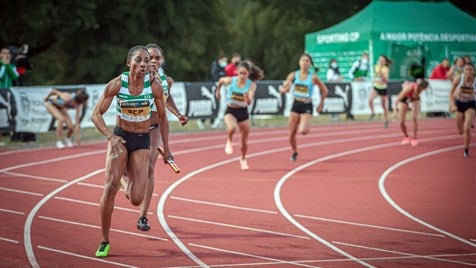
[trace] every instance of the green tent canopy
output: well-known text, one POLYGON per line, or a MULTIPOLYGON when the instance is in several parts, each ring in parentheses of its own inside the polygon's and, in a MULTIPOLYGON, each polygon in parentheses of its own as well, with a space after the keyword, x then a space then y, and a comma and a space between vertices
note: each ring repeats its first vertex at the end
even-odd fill
POLYGON ((476 19, 447 2, 387 1, 374 1, 358 13, 344 21, 326 29, 305 35, 305 51, 313 57, 314 64, 319 68, 319 76, 324 80, 330 59, 334 58, 338 61, 341 73, 348 79, 347 72, 354 61, 360 58, 362 52, 369 52, 370 60, 374 65, 380 54, 387 55, 393 62, 390 77, 394 79, 411 79, 415 77, 417 70, 424 70, 424 76, 428 77, 434 67, 444 58, 449 58, 451 62, 458 56, 469 55, 474 61, 476 57, 476 19))

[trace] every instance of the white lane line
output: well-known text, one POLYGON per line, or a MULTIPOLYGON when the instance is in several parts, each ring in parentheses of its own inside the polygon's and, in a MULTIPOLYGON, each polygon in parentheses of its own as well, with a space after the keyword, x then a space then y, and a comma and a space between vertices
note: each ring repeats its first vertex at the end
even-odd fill
POLYGON ((332 219, 319 217, 303 215, 299 214, 294 214, 295 217, 321 221, 337 223, 351 225, 365 227, 393 231, 409 233, 423 235, 438 237, 445 237, 444 235, 432 233, 416 231, 398 228, 387 227, 368 224, 359 223, 346 221, 332 219))
POLYGON ((137 266, 134 266, 116 262, 106 260, 103 258, 99 258, 81 255, 65 251, 42 246, 38 246, 39 249, 46 250, 48 251, 62 254, 76 257, 89 260, 103 263, 108 264, 120 266, 122 267, 137 268, 137 266))
POLYGON ((0 208, 0 212, 13 213, 11 214, 25 215, 25 214, 24 212, 9 210, 0 208))
MULTIPOLYGON (((75 199, 57 196, 55 196, 54 199, 58 199, 58 200, 76 203, 93 206, 99 207, 100 204, 98 203, 86 201, 75 199)), ((124 208, 125 207, 114 206, 114 209, 125 211, 129 212, 140 213, 140 210, 136 209, 124 208)), ((149 212, 146 214, 152 215, 153 213, 154 212, 149 212)))
MULTIPOLYGON (((201 245, 193 243, 189 243, 189 245, 205 249, 221 252, 248 257, 256 258, 266 260, 272 261, 274 263, 267 263, 267 265, 278 265, 289 264, 297 266, 308 267, 317 267, 319 266, 315 266, 307 265, 302 263, 290 261, 282 260, 274 258, 267 257, 251 254, 240 252, 227 250, 209 246, 201 245)), ((222 266, 220 265, 213 265, 213 267, 222 266)))
POLYGON ((380 252, 391 253, 400 255, 409 256, 413 258, 418 258, 429 259, 429 260, 445 262, 454 263, 472 266, 476 266, 476 264, 474 263, 470 263, 452 260, 449 259, 437 258, 430 255, 423 255, 415 254, 404 252, 389 250, 378 248, 363 246, 349 243, 333 241, 333 243, 338 244, 344 246, 354 247, 359 248, 376 251, 380 252))
MULTIPOLYGON (((79 186, 92 187, 90 188, 104 189, 104 184, 89 183, 85 182, 78 182, 77 185, 79 186)), ((155 192, 151 195, 157 197, 158 195, 159 194, 155 193, 155 192)), ((124 192, 124 189, 121 189, 118 191, 123 192, 124 192)))
POLYGON ((213 202, 203 201, 192 199, 179 197, 175 196, 171 196, 171 199, 176 200, 201 204, 221 207, 235 209, 249 211, 264 213, 273 214, 277 214, 277 212, 276 211, 272 211, 259 209, 244 207, 231 205, 213 202))
POLYGON ((0 190, 7 191, 7 192, 11 192, 23 194, 37 196, 44 196, 44 194, 38 193, 27 191, 20 190, 8 188, 2 187, 0 187, 0 190))
POLYGON ((104 189, 104 184, 99 184, 101 185, 93 183, 82 182, 78 182, 77 185, 82 186, 90 187, 91 188, 104 189))
POLYGON ((77 154, 60 157, 44 160, 33 162, 7 167, 3 169, 0 169, 0 173, 13 170, 16 169, 33 166, 37 165, 46 164, 62 161, 72 159, 89 156, 106 152, 106 150, 95 150, 97 151, 93 151, 77 154))
POLYGON ((265 233, 277 235, 281 236, 297 238, 304 239, 309 239, 309 237, 304 236, 285 233, 267 230, 256 228, 242 226, 223 223, 209 221, 178 216, 172 215, 167 216, 170 218, 182 220, 187 221, 202 223, 206 224, 213 225, 238 229, 251 231, 265 233))
MULTIPOLYGON (((12 172, 8 171, 5 171, 4 174, 12 175, 12 176, 28 178, 39 180, 42 180, 52 182, 54 182, 65 183, 69 181, 62 179, 51 178, 40 176, 31 175, 22 173, 12 172)), ((14 178, 17 179, 19 178, 14 178)))
MULTIPOLYGON (((99 226, 83 223, 65 220, 63 219, 54 218, 45 216, 39 216, 38 218, 42 219, 47 220, 75 225, 79 226, 92 228, 96 229, 100 229, 102 227, 100 226, 99 226)), ((131 232, 113 228, 109 229, 114 232, 131 235, 141 237, 157 240, 166 241, 168 241, 168 239, 154 236, 146 235, 144 234, 131 232)))
MULTIPOLYGON (((390 196, 387 191, 385 185, 386 180, 389 174, 393 172, 396 169, 406 164, 416 160, 442 153, 448 152, 454 150, 461 149, 464 147, 463 146, 457 146, 445 148, 429 152, 408 158, 395 164, 383 172, 384 173, 380 176, 378 184, 380 192, 387 202, 395 209, 400 213, 410 219, 428 228, 471 246, 476 248, 476 244, 470 241, 460 237, 447 231, 443 230, 416 217, 411 214, 398 205, 390 196)), ((470 145, 474 147, 474 144, 470 145)))
MULTIPOLYGON (((34 254, 31 238, 31 226, 33 221, 36 214, 43 205, 50 199, 58 193, 80 181, 87 179, 97 174, 104 172, 105 169, 99 169, 88 174, 84 176, 69 182, 65 184, 51 192, 39 201, 31 211, 28 216, 25 223, 24 230, 24 240, 25 250, 30 263, 33 268, 38 268, 39 265, 34 254)), ((49 160, 54 162, 54 159, 53 159, 49 160)))
MULTIPOLYGON (((290 215, 284 207, 281 198, 281 190, 284 184, 291 176, 304 169, 318 163, 327 161, 336 158, 358 153, 374 150, 390 147, 401 146, 400 143, 393 143, 381 144, 372 146, 364 147, 338 153, 317 159, 310 162, 304 164, 292 170, 283 176, 278 182, 275 188, 274 197, 276 205, 283 216, 294 225, 308 235, 342 255, 364 266, 369 267, 375 267, 362 260, 353 256, 337 247, 328 241, 315 234, 311 231, 302 225, 290 215)), ((449 136, 442 136, 434 138, 420 139, 420 141, 432 141, 448 139, 452 139, 459 136, 453 135, 449 136)))
MULTIPOLYGON (((40 148, 22 149, 11 150, 0 152, 0 156, 8 155, 13 154, 22 153, 26 153, 42 151, 57 150, 57 148, 53 147, 43 147, 45 148, 40 148)), ((96 145, 101 144, 106 142, 103 141, 99 141, 101 142, 92 142, 84 144, 85 145, 96 145)))
POLYGON ((19 244, 19 241, 6 238, 2 237, 0 237, 0 241, 3 241, 12 243, 19 244))

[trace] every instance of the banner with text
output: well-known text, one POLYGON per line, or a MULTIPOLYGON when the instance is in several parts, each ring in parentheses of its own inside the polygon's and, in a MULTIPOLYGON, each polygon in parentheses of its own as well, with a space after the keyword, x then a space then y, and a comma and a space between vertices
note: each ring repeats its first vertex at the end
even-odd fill
MULTIPOLYGON (((56 122, 47 111, 44 105, 44 98, 52 90, 53 86, 34 86, 32 87, 14 87, 10 89, 0 89, 0 130, 5 131, 29 132, 36 133, 49 131, 56 128, 56 122)), ((217 100, 215 96, 216 85, 211 82, 175 82, 170 91, 179 110, 191 119, 217 117, 221 119, 226 108, 225 99, 217 100)), ((355 115, 362 115, 371 114, 368 105, 368 98, 369 92, 372 88, 372 84, 368 82, 343 82, 341 83, 325 83, 329 90, 328 96, 325 100, 322 114, 337 114, 350 112, 355 115)), ((291 93, 279 94, 279 87, 283 81, 258 81, 257 86, 257 91, 252 104, 249 109, 251 115, 289 115, 293 100, 291 93)), ((451 86, 451 82, 446 80, 430 80, 430 87, 421 94, 421 112, 447 112, 449 105, 449 93, 451 86)), ((81 127, 95 127, 90 119, 91 113, 98 101, 104 89, 105 84, 89 85, 54 86, 56 89, 73 92, 79 89, 85 89, 90 96, 87 103, 82 112, 81 127)), ((402 81, 394 81, 389 83, 389 109, 393 110, 396 98, 401 89, 402 81)), ((110 108, 103 116, 107 125, 114 125, 116 121, 115 110, 117 102, 113 101, 110 108)), ((312 100, 315 108, 320 101, 320 90, 316 87, 312 100)), ((382 109, 379 98, 375 98, 374 105, 376 113, 381 113, 382 109)), ((67 111, 71 118, 75 118, 75 108, 67 111)), ((177 118, 168 111, 168 119, 175 122, 177 118)), ((222 88, 222 98, 226 88, 222 88)), ((313 115, 317 115, 316 110, 313 115)))

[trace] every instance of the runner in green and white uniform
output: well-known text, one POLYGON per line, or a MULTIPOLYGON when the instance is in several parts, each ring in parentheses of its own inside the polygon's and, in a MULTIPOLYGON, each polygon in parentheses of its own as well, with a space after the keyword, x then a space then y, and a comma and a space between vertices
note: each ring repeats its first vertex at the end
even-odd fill
MULTIPOLYGON (((155 180, 154 173, 155 167, 159 152, 156 147, 161 146, 161 134, 158 127, 159 127, 155 104, 151 109, 150 142, 149 160, 148 179, 145 191, 144 199, 141 205, 139 218, 137 224, 137 228, 142 231, 150 231, 150 226, 146 217, 150 204, 154 188, 155 180)), ((162 49, 157 44, 148 44, 146 47, 151 57, 150 67, 149 71, 154 75, 154 79, 161 83, 164 93, 164 100, 166 104, 166 108, 177 117, 181 124, 184 125, 188 122, 188 118, 185 115, 181 114, 174 101, 172 96, 170 95, 170 91, 173 81, 171 77, 167 76, 161 67, 164 57, 162 49)))
POLYGON ((109 233, 110 229, 115 197, 121 185, 122 174, 127 173, 127 184, 124 188, 127 196, 133 206, 139 206, 144 199, 148 176, 149 138, 151 115, 151 106, 156 105, 158 121, 161 125, 160 131, 163 136, 163 147, 167 157, 171 157, 168 145, 168 122, 166 117, 164 96, 162 86, 157 81, 151 80, 148 71, 150 56, 145 46, 136 46, 130 49, 127 58, 127 65, 130 71, 124 73, 108 82, 102 95, 92 113, 91 118, 97 129, 109 140, 106 157, 105 174, 106 178, 104 190, 100 202, 101 227, 102 237, 101 243, 96 253, 96 257, 107 257, 110 249, 109 233), (106 126, 103 116, 107 111, 115 97, 117 102, 117 113, 116 126, 113 132, 106 126))

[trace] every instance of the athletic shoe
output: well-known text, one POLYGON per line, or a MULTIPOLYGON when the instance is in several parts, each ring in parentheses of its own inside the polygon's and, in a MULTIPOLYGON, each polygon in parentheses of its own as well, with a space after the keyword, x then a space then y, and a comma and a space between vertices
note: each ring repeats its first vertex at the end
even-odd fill
POLYGON ((388 121, 385 121, 384 124, 384 128, 388 128, 388 121))
POLYGON ((231 155, 233 152, 233 146, 231 142, 227 140, 227 142, 225 148, 225 153, 229 155, 231 155))
POLYGON ((63 141, 59 140, 56 142, 56 147, 60 149, 66 148, 65 147, 65 143, 64 145, 63 141))
POLYGON ((0 146, 6 146, 6 143, 2 141, 1 143, 0 141, 0 146))
POLYGON ((95 254, 96 256, 97 257, 102 258, 107 257, 110 249, 110 245, 109 242, 102 242, 99 247, 95 254))
POLYGON ((418 141, 415 139, 411 139, 411 145, 413 146, 417 146, 418 145, 418 141))
POLYGON ((150 229, 150 227, 148 223, 148 219, 145 217, 140 217, 137 223, 137 229, 143 231, 149 231, 150 229))
POLYGON ((464 149, 464 157, 467 158, 469 157, 469 149, 464 149))
POLYGON ((402 145, 406 145, 410 143, 411 139, 411 138, 407 136, 408 137, 404 137, 401 142, 402 145))
POLYGON ((296 161, 298 153, 296 152, 294 152, 291 157, 290 160, 294 162, 295 161, 296 161))
POLYGON ((66 147, 70 148, 74 147, 74 145, 71 138, 65 138, 66 147))
POLYGON ((369 121, 372 121, 374 119, 375 115, 376 114, 371 114, 369 118, 369 121))
POLYGON ((247 170, 251 169, 249 167, 246 159, 240 159, 241 170, 247 170))

